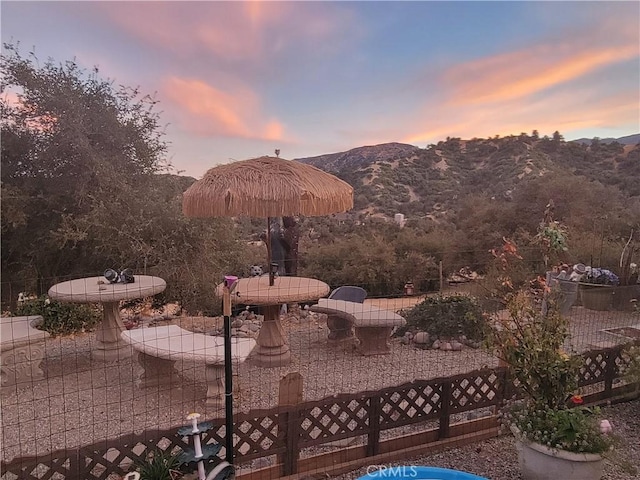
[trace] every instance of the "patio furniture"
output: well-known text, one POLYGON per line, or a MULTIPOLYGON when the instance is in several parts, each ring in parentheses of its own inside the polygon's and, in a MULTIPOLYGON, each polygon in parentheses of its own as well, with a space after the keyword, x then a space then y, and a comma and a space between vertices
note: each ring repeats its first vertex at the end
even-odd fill
MULTIPOLYGON (((201 362, 205 364, 207 387, 206 405, 221 409, 224 404, 224 338, 191 332, 174 325, 127 330, 121 333, 122 339, 138 352, 138 361, 144 370, 138 378, 138 384, 140 388, 155 387, 180 382, 175 366, 176 360, 183 360, 201 362)), ((232 345, 231 352, 233 365, 243 363, 256 345, 255 340, 248 338, 232 338, 232 345)))
POLYGON ((3 390, 7 387, 27 382, 33 382, 44 378, 45 374, 41 368, 41 362, 45 354, 44 340, 50 336, 48 332, 36 328, 43 322, 42 316, 17 316, 0 318, 0 369, 1 385, 3 390))
POLYGON ((136 275, 134 283, 110 283, 103 277, 92 277, 77 279, 56 284, 49 289, 48 294, 52 299, 63 302, 82 303, 101 303, 103 308, 103 320, 96 334, 97 346, 92 352, 92 359, 103 361, 112 361, 131 356, 131 348, 120 338, 120 333, 125 330, 120 315, 120 301, 137 299, 154 295, 164 291, 166 287, 166 282, 158 277, 143 275, 136 275))
POLYGON ((390 350, 388 343, 393 328, 405 325, 407 320, 393 312, 370 305, 342 300, 328 299, 320 299, 317 304, 310 307, 311 311, 321 313, 340 318, 349 324, 346 330, 350 336, 352 325, 355 330, 355 335, 359 341, 357 348, 360 353, 364 355, 388 354, 390 350))
MULTIPOLYGON (((270 279, 267 274, 259 277, 243 278, 237 281, 231 301, 236 304, 254 305, 263 307, 264 320, 257 339, 257 345, 251 361, 259 366, 268 367, 284 366, 291 362, 291 353, 280 322, 280 309, 283 304, 297 303, 319 299, 329 292, 329 286, 323 282, 311 278, 279 276, 274 277, 274 284, 270 286, 270 279)), ((222 296, 222 283, 217 289, 218 296, 222 296)))
MULTIPOLYGON (((342 315, 334 314, 328 314, 327 321, 327 326, 330 331, 328 337, 329 343, 334 344, 341 344, 350 343, 354 340, 353 327, 353 323, 350 319, 346 318, 342 315)), ((340 286, 332 291, 328 298, 335 300, 343 300, 362 304, 367 296, 367 292, 363 288, 355 286, 340 286)))

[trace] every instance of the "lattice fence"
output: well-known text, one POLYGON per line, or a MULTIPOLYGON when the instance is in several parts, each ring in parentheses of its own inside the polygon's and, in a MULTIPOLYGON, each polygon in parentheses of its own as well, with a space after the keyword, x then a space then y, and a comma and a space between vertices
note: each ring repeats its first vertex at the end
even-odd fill
MULTIPOLYGON (((432 437, 434 441, 463 433, 467 435, 484 427, 482 423, 470 424, 461 432, 450 427, 456 414, 499 405, 514 387, 507 380, 505 368, 479 370, 449 377, 414 382, 375 391, 341 395, 285 407, 239 414, 235 418, 234 436, 235 454, 239 465, 261 457, 278 456, 275 476, 297 473, 301 449, 355 437, 366 436, 366 456, 378 454, 381 431, 409 425, 437 421, 436 434, 432 437)), ((31 479, 43 480, 69 478, 87 480, 116 480, 134 463, 143 461, 149 452, 158 449, 167 452, 175 452, 187 447, 187 439, 177 436, 175 429, 121 437, 114 440, 72 450, 57 451, 46 456, 22 458, 1 465, 2 480, 31 479)), ((614 387, 615 380, 620 377, 620 367, 628 361, 621 345, 612 348, 590 351, 584 354, 584 364, 581 370, 580 386, 593 389, 585 398, 587 402, 597 402, 624 393, 625 386, 614 387)), ((225 445, 224 419, 213 420, 215 427, 204 436, 205 443, 215 442, 225 445)), ((225 457, 224 447, 218 455, 225 457)))

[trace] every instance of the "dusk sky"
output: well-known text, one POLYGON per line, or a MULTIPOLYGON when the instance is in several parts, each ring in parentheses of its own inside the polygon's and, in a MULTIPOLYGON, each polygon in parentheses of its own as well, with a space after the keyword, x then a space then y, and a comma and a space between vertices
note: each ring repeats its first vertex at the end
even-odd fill
POLYGON ((279 147, 282 157, 289 159, 343 151, 360 146, 399 141, 422 147, 450 136, 466 138, 516 134, 536 129, 544 136, 559 130, 567 139, 623 136, 640 132, 640 2, 140 2, 1 2, 2 42, 19 42, 23 55, 35 48, 38 59, 75 60, 84 67, 98 66, 102 77, 156 95, 169 146, 169 158, 177 171, 198 178, 216 164, 271 154, 279 147))

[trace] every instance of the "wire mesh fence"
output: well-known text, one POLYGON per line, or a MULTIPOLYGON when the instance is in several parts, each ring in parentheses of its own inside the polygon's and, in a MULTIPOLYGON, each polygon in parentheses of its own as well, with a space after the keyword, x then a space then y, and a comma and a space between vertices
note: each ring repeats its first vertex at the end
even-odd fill
MULTIPOLYGON (((300 278, 289 283, 278 277, 271 287, 267 276, 244 280, 233 295, 232 338, 235 436, 240 475, 270 478, 356 460, 364 456, 412 448, 429 442, 474 441, 496 433, 495 409, 504 397, 503 370, 489 350, 471 339, 398 334, 397 316, 404 319, 412 307, 438 295, 481 296, 482 286, 467 279, 450 283, 444 278, 432 279, 443 290, 422 293, 407 285, 403 296, 365 298, 356 310, 345 311, 338 303, 334 311, 315 308, 335 289, 317 280, 300 278), (292 399, 282 392, 282 380, 293 374, 301 376, 301 388, 292 399), (335 460, 312 458, 331 453, 335 460)), ((148 303, 132 309, 128 301, 161 293, 164 283, 161 278, 137 276, 134 282, 113 284, 97 275, 79 279, 49 282, 50 298, 79 305, 101 306, 97 323, 72 334, 44 336, 38 328, 39 316, 2 317, 2 479, 29 478, 118 478, 155 449, 171 451, 186 445, 175 433, 190 412, 198 412, 218 425, 207 441, 224 440, 223 321, 222 316, 182 315, 173 304, 154 309, 148 303)), ((622 345, 640 339, 640 319, 627 303, 615 303, 615 292, 603 308, 584 303, 579 294, 569 311, 571 349, 586 356, 581 388, 595 400, 612 397, 624 384, 618 377, 622 345)), ((18 298, 17 292, 4 285, 4 297, 18 298)))

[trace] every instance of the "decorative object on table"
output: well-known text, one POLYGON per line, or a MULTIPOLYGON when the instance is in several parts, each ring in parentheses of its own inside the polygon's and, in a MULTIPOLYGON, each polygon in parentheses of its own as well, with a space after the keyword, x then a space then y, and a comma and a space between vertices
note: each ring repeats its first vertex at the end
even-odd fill
MULTIPOLYGON (((235 217, 242 216, 267 218, 267 265, 271 264, 270 230, 271 218, 300 215, 317 216, 343 212, 353 208, 353 187, 342 180, 313 166, 294 161, 268 156, 216 166, 205 173, 204 177, 192 184, 183 194, 183 214, 192 217, 235 217)), ((274 277, 270 275, 271 285, 274 277)))
POLYGON ((131 268, 127 268, 118 273, 115 269, 107 269, 104 273, 104 277, 112 284, 119 283, 126 284, 135 282, 135 278, 133 274, 133 270, 131 268))
MULTIPOLYGON (((507 366, 509 373, 516 382, 520 395, 503 410, 505 421, 515 433, 523 478, 527 480, 596 480, 602 476, 602 455, 608 452, 612 442, 610 437, 601 431, 597 408, 584 408, 582 397, 575 395, 581 362, 579 356, 566 353, 563 349, 569 334, 567 318, 559 313, 557 303, 543 281, 539 288, 513 290, 503 297, 509 316, 496 316, 491 323, 489 343, 495 355, 507 366), (547 298, 547 309, 543 312, 539 305, 545 292, 551 296, 547 298)), ((513 261, 520 258, 514 243, 507 241, 501 249, 493 250, 502 271, 502 280, 509 282, 513 261)))
POLYGON ((191 471, 194 464, 196 465, 197 469, 198 480, 221 480, 229 478, 233 475, 233 467, 226 461, 220 461, 217 455, 221 448, 220 444, 208 444, 203 446, 201 435, 207 431, 213 428, 213 424, 209 422, 198 423, 198 419, 202 416, 198 413, 190 413, 186 419, 192 423, 178 430, 178 435, 192 438, 194 447, 184 450, 178 457, 178 464, 184 469, 191 471), (212 468, 207 475, 205 464, 211 464, 212 468))
POLYGON ((252 265, 249 270, 249 272, 250 276, 254 277, 263 275, 264 272, 263 271, 262 267, 258 265, 252 265))

